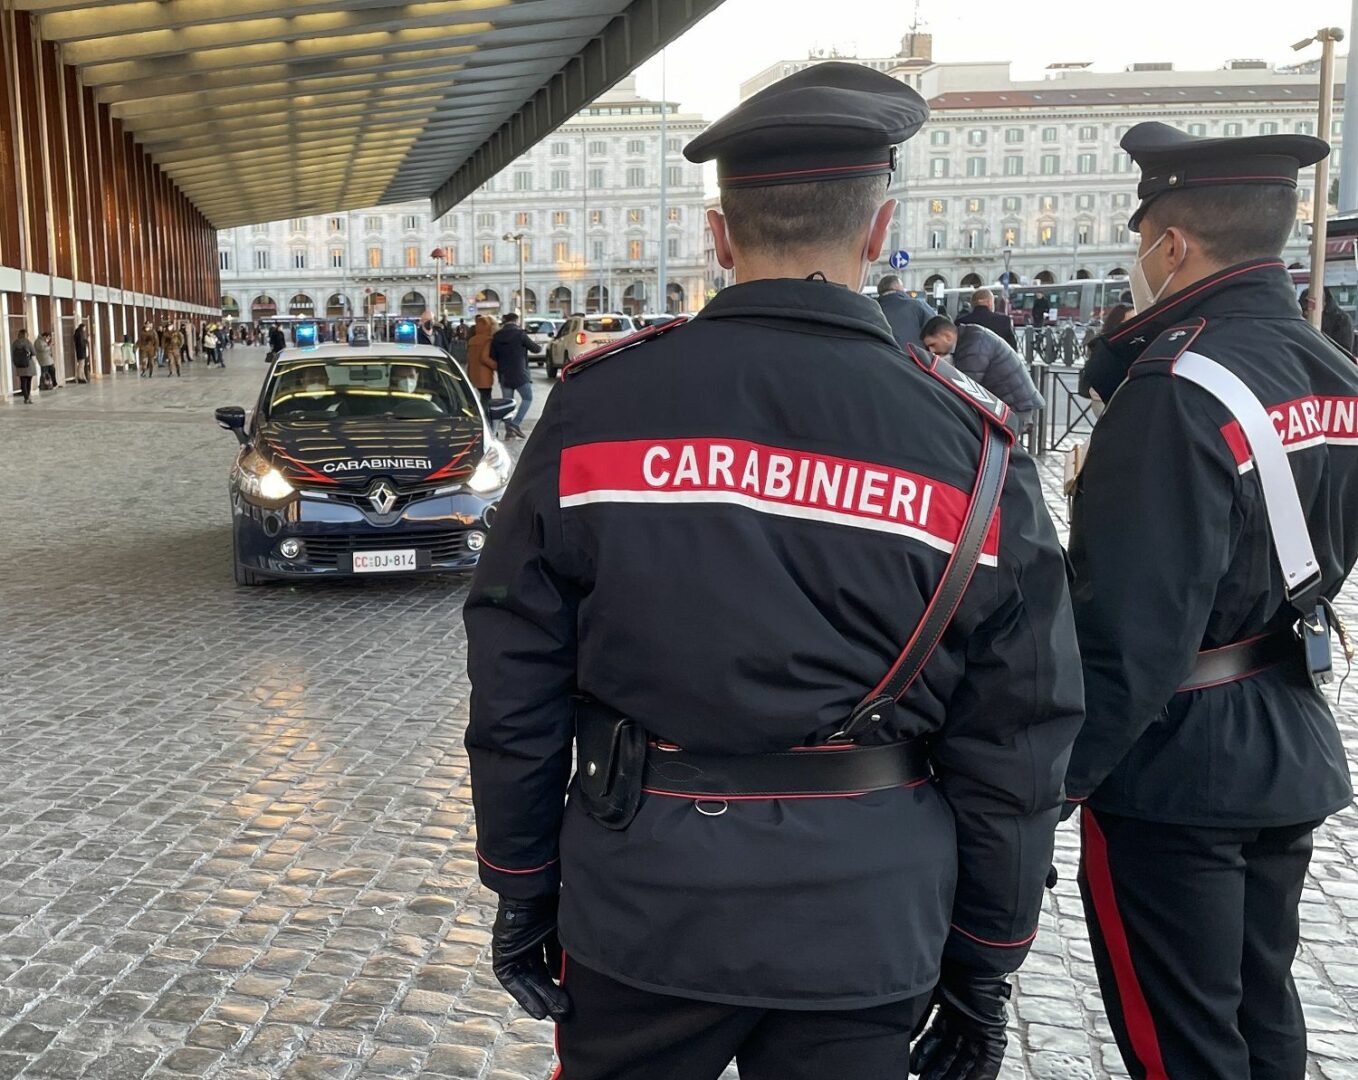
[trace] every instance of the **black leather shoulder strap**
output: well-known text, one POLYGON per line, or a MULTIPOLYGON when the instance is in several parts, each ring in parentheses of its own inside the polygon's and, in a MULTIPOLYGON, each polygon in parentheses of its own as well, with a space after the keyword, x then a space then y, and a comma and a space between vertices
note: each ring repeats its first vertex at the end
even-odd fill
POLYGON ((1014 438, 1014 432, 1008 425, 1012 411, 1008 405, 947 361, 931 354, 924 355, 913 345, 907 345, 906 352, 918 367, 937 380, 984 417, 992 424, 1003 430, 1011 443, 1014 438))

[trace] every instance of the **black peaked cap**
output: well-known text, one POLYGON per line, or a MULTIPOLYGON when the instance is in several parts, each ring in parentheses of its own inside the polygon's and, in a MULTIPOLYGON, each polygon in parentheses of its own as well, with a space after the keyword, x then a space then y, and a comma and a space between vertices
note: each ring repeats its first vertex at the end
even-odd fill
POLYGON ((1228 138, 1196 137, 1161 122, 1144 122, 1129 128, 1120 143, 1143 172, 1137 191, 1140 202, 1128 225, 1135 232, 1153 199, 1170 191, 1243 184, 1266 184, 1296 188, 1299 170, 1326 157, 1331 149, 1324 140, 1309 135, 1281 134, 1228 138))
POLYGON ((812 65, 760 91, 722 117, 686 146, 684 156, 693 163, 717 159, 719 184, 724 188, 756 187, 891 174, 896 164, 895 146, 913 136, 929 117, 929 106, 915 90, 899 80, 859 64, 831 61, 812 65))

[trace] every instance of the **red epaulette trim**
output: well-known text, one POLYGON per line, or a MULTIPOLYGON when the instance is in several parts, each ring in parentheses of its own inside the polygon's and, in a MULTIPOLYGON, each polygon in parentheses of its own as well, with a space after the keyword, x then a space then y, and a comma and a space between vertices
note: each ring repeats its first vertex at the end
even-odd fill
POLYGON ((913 345, 906 345, 906 352, 919 367, 979 413, 994 426, 1004 433, 1011 444, 1015 439, 1016 433, 1007 423, 1012 411, 1008 405, 951 364, 939 357, 930 354, 927 360, 921 357, 913 345))
POLYGON ((579 372, 582 368, 590 366, 617 353, 667 332, 689 321, 688 316, 679 316, 665 323, 650 326, 588 352, 580 354, 563 366, 560 375, 562 380, 579 372))

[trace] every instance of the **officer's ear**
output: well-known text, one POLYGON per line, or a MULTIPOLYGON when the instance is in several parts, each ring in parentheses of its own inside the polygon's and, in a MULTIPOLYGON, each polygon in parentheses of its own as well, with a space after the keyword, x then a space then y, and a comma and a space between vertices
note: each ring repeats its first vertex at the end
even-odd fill
POLYGON ((719 264, 723 269, 732 270, 735 264, 724 214, 715 208, 707 209, 707 219, 714 241, 714 250, 719 264))
POLYGON ((873 218, 869 232, 865 254, 867 263, 873 263, 877 261, 884 247, 887 234, 898 205, 897 200, 888 199, 877 211, 873 218))

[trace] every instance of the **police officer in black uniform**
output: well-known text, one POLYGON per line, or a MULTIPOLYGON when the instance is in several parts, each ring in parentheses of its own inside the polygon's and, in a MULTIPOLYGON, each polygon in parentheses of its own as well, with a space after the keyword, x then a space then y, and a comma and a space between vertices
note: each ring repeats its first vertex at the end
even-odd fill
POLYGON ((1300 1080, 1307 1070, 1304 1020, 1290 972, 1298 942, 1298 904, 1317 823, 1351 802, 1344 751, 1320 683, 1329 664, 1328 607, 1358 555, 1358 371, 1348 357, 1302 319, 1280 252, 1295 223, 1297 171, 1328 153, 1325 142, 1301 135, 1202 140, 1155 122, 1133 127, 1121 142, 1143 172, 1131 225, 1142 237, 1131 284, 1138 314, 1095 345, 1088 378, 1108 404, 1093 434, 1076 492, 1072 528, 1073 596, 1084 666, 1088 714, 1066 778, 1071 807, 1083 801, 1081 882, 1102 992, 1131 1076, 1175 1080, 1300 1080))
POLYGON ((1082 694, 1063 560, 1031 460, 1015 453, 1004 478, 1007 408, 964 378, 899 349, 877 303, 859 293, 895 210, 886 194, 896 150, 928 117, 924 101, 904 84, 858 65, 825 63, 790 77, 747 101, 686 148, 690 161, 717 160, 725 213, 711 215, 720 257, 738 279, 690 322, 653 330, 576 361, 552 393, 503 501, 465 608, 473 696, 468 734, 482 882, 501 897, 492 939, 496 976, 531 1015, 555 1017, 563 1080, 712 1080, 734 1057, 747 1079, 929 1077, 995 1078, 1004 1052, 1007 982, 1033 941, 1082 694))

